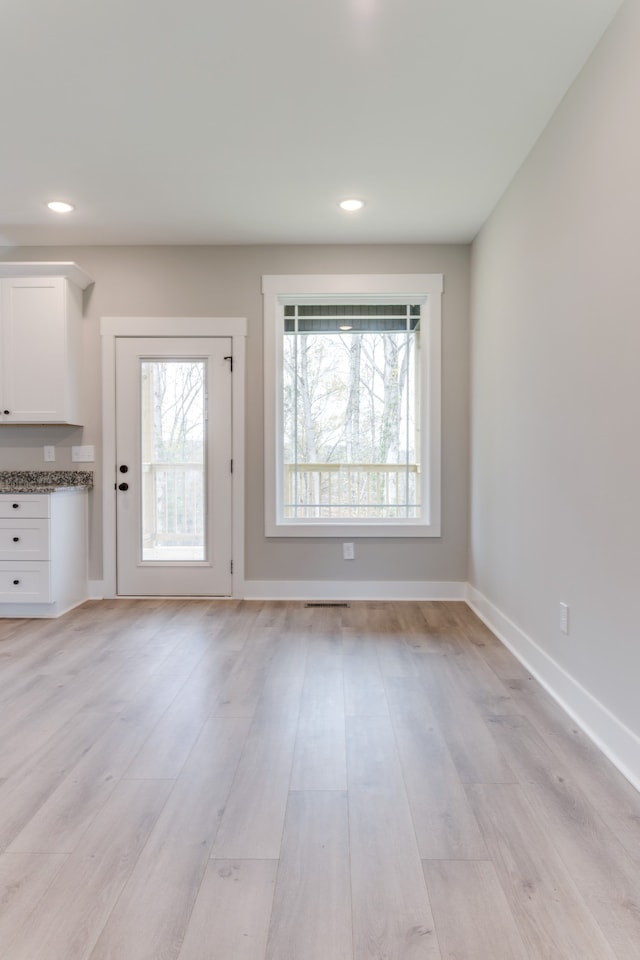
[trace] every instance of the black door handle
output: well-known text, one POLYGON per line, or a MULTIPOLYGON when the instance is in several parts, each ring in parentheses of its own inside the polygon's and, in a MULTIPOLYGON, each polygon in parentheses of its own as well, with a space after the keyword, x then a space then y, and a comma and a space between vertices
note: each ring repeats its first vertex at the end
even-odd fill
POLYGON ((127 473, 129 468, 128 467, 128 466, 124 464, 120 466, 119 469, 121 473, 127 473))
POLYGON ((128 483, 124 482, 118 485, 118 489, 121 491, 127 491, 129 487, 128 483))

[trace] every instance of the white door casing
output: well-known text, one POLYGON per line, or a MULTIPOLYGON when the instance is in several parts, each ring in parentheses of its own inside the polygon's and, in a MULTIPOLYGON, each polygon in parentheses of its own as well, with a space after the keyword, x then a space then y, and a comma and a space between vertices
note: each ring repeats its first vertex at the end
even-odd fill
MULTIPOLYGON (((245 354, 247 327, 246 318, 167 318, 145 317, 106 317, 101 319, 103 391, 103 452, 104 460, 102 474, 103 498, 103 580, 93 580, 90 585, 92 597, 118 597, 116 574, 116 492, 116 484, 123 479, 117 470, 116 459, 116 342, 122 338, 209 337, 228 337, 232 341, 229 354, 233 356, 233 373, 231 377, 231 455, 233 459, 233 472, 230 477, 231 502, 228 506, 228 513, 231 519, 231 534, 233 570, 227 595, 240 599, 244 594, 244 508, 245 354)), ((173 592, 170 585, 159 594, 165 596, 181 595, 173 592)), ((206 593, 211 597, 220 593, 206 593)))

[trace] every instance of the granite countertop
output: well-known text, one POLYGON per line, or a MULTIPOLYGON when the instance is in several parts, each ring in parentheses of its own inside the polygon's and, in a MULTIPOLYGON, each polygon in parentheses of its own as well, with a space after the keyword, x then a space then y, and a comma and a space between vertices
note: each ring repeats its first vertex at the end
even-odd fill
POLYGON ((0 493, 21 493, 46 494, 69 489, 91 489, 93 485, 93 472, 89 471, 69 470, 71 471, 0 471, 0 493))

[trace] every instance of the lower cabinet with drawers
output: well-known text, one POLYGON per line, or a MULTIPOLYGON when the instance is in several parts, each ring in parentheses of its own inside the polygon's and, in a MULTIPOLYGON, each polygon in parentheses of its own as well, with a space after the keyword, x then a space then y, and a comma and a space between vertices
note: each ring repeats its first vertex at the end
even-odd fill
POLYGON ((70 488, 49 493, 0 493, 0 617, 56 617, 88 598, 87 551, 87 493, 85 489, 70 488))

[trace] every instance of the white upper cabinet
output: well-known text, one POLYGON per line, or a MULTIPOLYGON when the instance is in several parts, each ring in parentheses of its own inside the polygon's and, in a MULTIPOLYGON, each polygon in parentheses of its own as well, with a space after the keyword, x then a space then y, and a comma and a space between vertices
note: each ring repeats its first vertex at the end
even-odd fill
POLYGON ((1 263, 0 268, 0 423, 65 423, 81 425, 80 394, 82 291, 92 280, 74 264, 21 264, 1 263))

